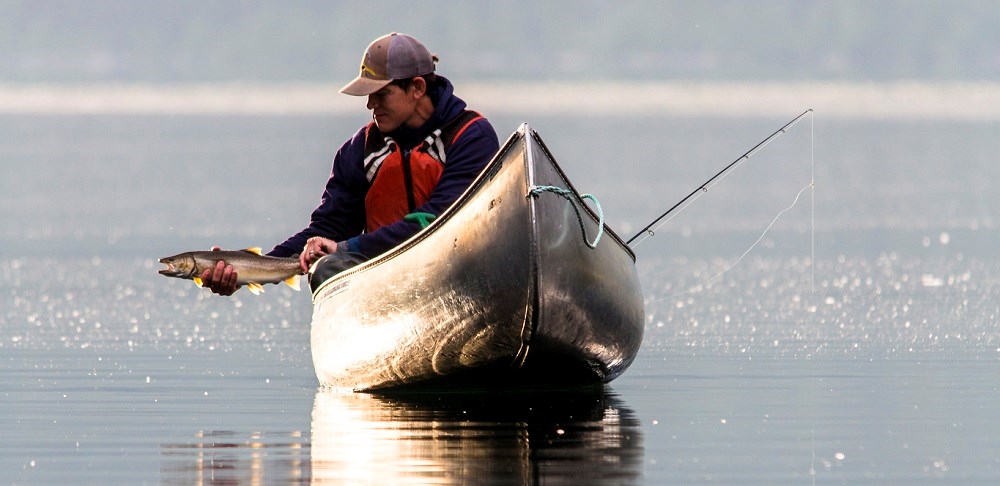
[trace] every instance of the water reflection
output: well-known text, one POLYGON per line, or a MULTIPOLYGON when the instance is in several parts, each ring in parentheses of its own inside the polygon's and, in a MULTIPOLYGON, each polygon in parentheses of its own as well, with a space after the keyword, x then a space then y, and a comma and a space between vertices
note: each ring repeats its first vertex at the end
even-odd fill
POLYGON ((556 393, 459 394, 443 393, 397 396, 381 396, 321 390, 316 393, 312 413, 312 432, 263 432, 199 431, 187 442, 161 445, 161 481, 170 484, 262 484, 311 482, 337 484, 467 484, 471 483, 530 484, 632 484, 640 480, 644 453, 639 422, 617 397, 602 390, 586 392, 556 393))
POLYGON ((171 484, 216 485, 239 484, 263 484, 303 482, 309 479, 309 445, 305 434, 300 431, 277 433, 243 433, 231 431, 198 431, 190 442, 178 444, 166 444, 161 447, 161 478, 163 483, 171 484))
POLYGON ((312 481, 350 484, 374 481, 383 484, 463 484, 487 481, 508 484, 578 484, 605 480, 609 483, 619 484, 637 481, 641 474, 643 450, 639 423, 632 412, 615 397, 603 391, 566 394, 480 394, 474 395, 436 394, 387 397, 322 390, 315 397, 312 426, 312 481))

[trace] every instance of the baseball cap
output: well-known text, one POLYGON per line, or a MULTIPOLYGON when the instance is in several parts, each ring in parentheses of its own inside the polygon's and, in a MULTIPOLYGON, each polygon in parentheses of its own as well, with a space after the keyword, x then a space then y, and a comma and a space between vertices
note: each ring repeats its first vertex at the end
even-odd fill
POLYGON ((357 96, 366 96, 383 88, 394 80, 409 78, 434 73, 436 57, 431 54, 424 45, 409 35, 397 33, 391 33, 377 39, 370 44, 363 54, 359 76, 343 87, 340 91, 345 94, 357 96))

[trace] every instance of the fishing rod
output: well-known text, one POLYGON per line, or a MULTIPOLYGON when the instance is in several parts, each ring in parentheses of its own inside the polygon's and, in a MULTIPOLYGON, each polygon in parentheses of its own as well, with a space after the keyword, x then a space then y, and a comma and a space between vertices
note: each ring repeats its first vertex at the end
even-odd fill
POLYGON ((814 110, 810 108, 805 111, 768 136, 745 153, 725 167, 686 196, 651 222, 629 239, 625 244, 630 245, 637 238, 641 235, 648 232, 652 234, 651 228, 676 209, 701 191, 707 191, 707 186, 713 181, 725 173, 738 163, 745 159, 749 159, 754 153, 780 134, 785 133, 802 118, 814 110))

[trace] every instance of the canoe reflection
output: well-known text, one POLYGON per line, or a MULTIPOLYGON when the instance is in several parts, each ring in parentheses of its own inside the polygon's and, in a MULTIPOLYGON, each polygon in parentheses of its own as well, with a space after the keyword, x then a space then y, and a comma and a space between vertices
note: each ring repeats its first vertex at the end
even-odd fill
POLYGON ((509 484, 591 484, 595 483, 626 484, 639 480, 641 473, 643 450, 639 423, 617 398, 603 391, 553 394, 450 394, 383 396, 322 390, 316 394, 313 411, 311 445, 311 477, 315 482, 398 484, 500 483, 509 484))

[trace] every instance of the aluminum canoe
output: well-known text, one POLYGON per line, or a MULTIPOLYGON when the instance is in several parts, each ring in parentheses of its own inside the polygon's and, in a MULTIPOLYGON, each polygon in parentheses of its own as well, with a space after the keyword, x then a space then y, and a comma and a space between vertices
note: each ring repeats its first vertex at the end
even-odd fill
POLYGON ((514 134, 456 203, 422 231, 389 252, 331 277, 314 289, 311 337, 313 361, 320 385, 364 391, 420 386, 574 386, 608 382, 620 375, 634 360, 642 339, 644 323, 643 301, 635 267, 635 254, 607 225, 595 248, 588 246, 599 235, 599 218, 574 189, 536 132, 525 123, 514 134), (567 189, 562 195, 539 187, 567 189))

